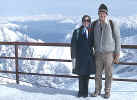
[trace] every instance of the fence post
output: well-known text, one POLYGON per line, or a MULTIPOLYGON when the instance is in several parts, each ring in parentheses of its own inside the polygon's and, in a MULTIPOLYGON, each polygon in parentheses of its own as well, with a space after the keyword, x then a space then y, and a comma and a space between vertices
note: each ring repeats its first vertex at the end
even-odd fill
POLYGON ((15 59, 16 71, 16 83, 19 84, 19 79, 18 66, 18 45, 15 44, 15 59))

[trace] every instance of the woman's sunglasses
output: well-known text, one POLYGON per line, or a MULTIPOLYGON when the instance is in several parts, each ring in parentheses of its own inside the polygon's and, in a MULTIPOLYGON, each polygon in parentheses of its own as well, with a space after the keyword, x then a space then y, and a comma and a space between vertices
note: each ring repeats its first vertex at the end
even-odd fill
POLYGON ((90 20, 88 19, 84 19, 83 22, 90 22, 90 20))

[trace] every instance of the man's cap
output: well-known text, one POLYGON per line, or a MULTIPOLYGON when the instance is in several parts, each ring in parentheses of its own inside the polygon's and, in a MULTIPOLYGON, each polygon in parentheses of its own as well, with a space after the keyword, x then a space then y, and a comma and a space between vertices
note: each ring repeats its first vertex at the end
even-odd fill
POLYGON ((108 13, 108 9, 106 5, 105 4, 101 4, 99 7, 98 12, 105 12, 107 14, 108 13))

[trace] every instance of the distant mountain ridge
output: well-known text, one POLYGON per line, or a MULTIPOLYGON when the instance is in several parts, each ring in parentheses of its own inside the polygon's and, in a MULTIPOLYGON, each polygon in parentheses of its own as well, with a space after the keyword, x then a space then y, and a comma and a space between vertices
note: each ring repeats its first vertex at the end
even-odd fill
MULTIPOLYGON (((71 38, 73 30, 80 25, 81 17, 67 17, 59 15, 55 16, 56 15, 52 16, 44 15, 46 16, 42 16, 20 17, 12 18, 6 21, 8 22, 2 23, 0 25, 0 41, 6 41, 10 42, 14 41, 31 42, 65 42, 70 43, 71 38)), ((71 74, 71 71, 72 67, 71 63, 52 62, 26 61, 20 60, 19 63, 19 71, 30 72, 44 73, 51 74, 71 74)), ((26 47, 20 46, 19 49, 19 56, 24 57, 33 57, 48 58, 69 59, 70 59, 70 48, 64 47, 66 48, 54 47, 42 47, 24 46, 26 47)), ((137 38, 136 40, 137 34, 137 16, 133 16, 129 17, 112 18, 113 19, 119 24, 121 32, 121 44, 137 44, 137 38)), ((69 88, 67 84, 75 84, 76 80, 70 79, 54 78, 50 77, 30 76, 21 75, 21 80, 24 80, 29 81, 35 84, 40 84, 47 86, 66 88, 69 88)), ((133 67, 128 67, 130 66, 123 67, 120 65, 114 68, 114 76, 125 77, 136 77, 137 68, 133 67)), ((121 53, 121 60, 124 61, 136 61, 137 56, 135 55, 137 52, 133 50, 133 51, 129 52, 128 50, 122 50, 121 53)), ((15 67, 14 60, 8 60, 0 59, 0 70, 10 70, 15 71, 15 67)), ((5 56, 14 56, 14 47, 12 46, 7 46, 1 45, 0 48, 0 55, 5 56)), ((9 77, 15 78, 15 76, 13 75, 9 75, 9 77)))

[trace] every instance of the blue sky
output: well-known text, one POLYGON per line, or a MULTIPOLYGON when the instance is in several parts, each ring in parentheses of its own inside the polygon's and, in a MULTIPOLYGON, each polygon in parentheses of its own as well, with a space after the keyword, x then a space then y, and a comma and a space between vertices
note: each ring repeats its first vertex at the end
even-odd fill
POLYGON ((105 3, 108 6, 109 10, 109 14, 115 16, 125 16, 136 15, 137 13, 137 1, 135 0, 2 0, 0 4, 0 16, 29 16, 33 15, 48 14, 61 14, 67 16, 77 16, 85 14, 88 14, 92 16, 97 16, 97 13, 98 7, 101 3, 105 3))

